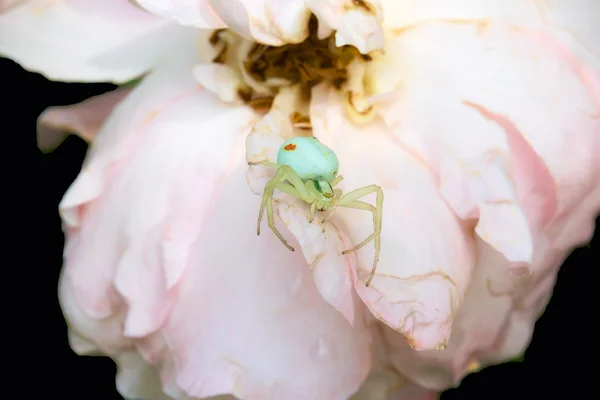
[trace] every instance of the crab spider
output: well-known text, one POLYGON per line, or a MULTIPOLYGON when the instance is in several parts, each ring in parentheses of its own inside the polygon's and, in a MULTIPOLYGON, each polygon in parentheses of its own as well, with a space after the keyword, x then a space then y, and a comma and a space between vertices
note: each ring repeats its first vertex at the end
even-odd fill
POLYGON ((319 141, 314 137, 296 137, 285 141, 278 151, 277 163, 267 161, 249 162, 248 165, 263 165, 276 169, 275 176, 266 183, 258 216, 257 232, 260 236, 260 226, 265 207, 267 211, 267 222, 272 231, 287 248, 294 251, 275 226, 273 212, 273 196, 275 189, 301 200, 310 205, 309 223, 313 221, 316 211, 330 211, 323 219, 324 223, 333 216, 336 206, 371 211, 373 218, 374 232, 353 248, 343 251, 342 254, 347 254, 358 250, 373 240, 375 244, 375 252, 374 263, 366 283, 367 287, 373 278, 379 261, 382 220, 383 191, 378 185, 370 185, 357 189, 345 194, 339 189, 335 189, 336 185, 342 181, 343 177, 338 174, 338 159, 334 152, 319 141), (359 199, 372 193, 376 193, 376 207, 359 199))

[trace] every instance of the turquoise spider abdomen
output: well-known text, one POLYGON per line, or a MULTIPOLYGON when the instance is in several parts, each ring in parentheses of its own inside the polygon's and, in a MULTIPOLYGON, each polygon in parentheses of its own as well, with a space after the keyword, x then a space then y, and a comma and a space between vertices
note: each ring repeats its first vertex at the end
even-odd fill
POLYGON ((286 165, 292 168, 301 179, 310 180, 317 180, 330 182, 337 176, 339 165, 338 159, 334 152, 314 137, 295 137, 284 142, 278 151, 277 160, 277 165, 286 165))

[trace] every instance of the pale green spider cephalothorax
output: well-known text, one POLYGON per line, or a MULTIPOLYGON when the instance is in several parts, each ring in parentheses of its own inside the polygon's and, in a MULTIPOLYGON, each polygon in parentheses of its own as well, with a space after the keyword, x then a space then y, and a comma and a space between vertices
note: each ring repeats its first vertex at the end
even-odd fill
POLYGON ((257 234, 260 234, 260 225, 265 207, 266 208, 268 225, 285 246, 293 251, 294 247, 290 246, 274 225, 273 206, 273 195, 275 189, 301 200, 310 205, 309 223, 313 220, 316 212, 331 210, 324 218, 323 223, 333 216, 336 206, 370 211, 373 216, 374 232, 362 242, 350 249, 343 251, 342 254, 348 254, 361 248, 374 239, 375 245, 375 254, 373 266, 366 283, 367 287, 374 276, 379 258, 382 217, 383 191, 378 185, 371 185, 360 188, 343 195, 341 189, 333 189, 344 178, 338 172, 338 158, 332 150, 313 137, 296 137, 285 141, 278 151, 277 164, 267 161, 249 162, 249 165, 264 165, 276 169, 276 175, 268 181, 265 187, 258 218, 257 234), (376 207, 359 199, 372 193, 376 193, 376 207))

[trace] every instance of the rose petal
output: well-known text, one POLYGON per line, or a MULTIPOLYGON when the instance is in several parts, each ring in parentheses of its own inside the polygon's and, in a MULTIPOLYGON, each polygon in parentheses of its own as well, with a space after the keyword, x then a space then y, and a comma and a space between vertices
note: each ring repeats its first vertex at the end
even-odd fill
POLYGON ((144 361, 140 355, 135 351, 129 351, 122 353, 116 357, 116 361, 118 371, 116 379, 116 386, 119 393, 126 399, 143 399, 170 400, 171 398, 163 393, 159 377, 154 369, 144 361))
POLYGON ((386 343, 378 322, 373 321, 371 330, 374 338, 373 349, 373 366, 367 379, 358 392, 353 395, 349 400, 433 400, 437 399, 436 393, 431 392, 409 380, 398 371, 392 364, 389 358, 389 354, 386 343))
POLYGON ((310 11, 305 5, 305 0, 266 0, 262 1, 242 0, 208 0, 212 7, 226 24, 228 28, 249 39, 253 39, 257 42, 273 46, 279 46, 289 43, 301 43, 308 35, 308 23, 310 16, 310 11))
POLYGON ((551 294, 557 270, 563 260, 554 252, 548 252, 545 257, 535 261, 534 270, 544 270, 544 275, 550 277, 550 285, 546 279, 534 279, 530 276, 511 276, 506 274, 507 260, 498 252, 481 240, 477 238, 477 249, 478 259, 470 286, 466 293, 464 302, 456 316, 448 346, 445 350, 434 352, 416 352, 408 347, 392 330, 386 329, 386 335, 390 349, 390 355, 397 369, 415 382, 432 390, 441 390, 457 385, 466 374, 491 364, 502 362, 521 354, 530 341, 535 322, 551 294), (536 301, 525 302, 526 299, 536 293, 536 301))
MULTIPOLYGON (((124 311, 124 304, 114 299, 113 293, 109 292, 100 301, 106 302, 114 311, 102 318, 98 318, 94 315, 89 313, 85 306, 78 301, 77 285, 80 283, 72 280, 68 271, 68 263, 66 263, 59 282, 59 301, 69 329, 69 342, 71 347, 77 354, 84 355, 104 354, 114 356, 132 346, 132 340, 124 336, 122 331, 124 311)), ((77 239, 68 241, 72 245, 77 243, 77 239)))
POLYGON ((105 121, 115 106, 119 103, 129 94, 132 89, 131 87, 123 87, 101 95, 95 96, 82 102, 71 106, 51 107, 45 110, 38 119, 37 126, 37 142, 40 149, 45 152, 49 152, 55 149, 65 139, 68 134, 76 134, 87 142, 92 142, 105 121))
POLYGON ((196 86, 190 66, 179 65, 151 73, 114 112, 102 129, 92 147, 83 170, 62 201, 60 207, 69 235, 65 256, 65 274, 70 281, 75 282, 75 296, 81 307, 92 317, 103 318, 114 314, 120 300, 113 288, 124 298, 130 308, 125 323, 125 333, 130 336, 143 336, 158 328, 168 313, 170 302, 170 289, 177 283, 186 264, 190 246, 198 232, 203 216, 210 204, 210 193, 229 172, 231 160, 243 157, 244 135, 254 122, 255 115, 250 108, 228 106, 218 101, 214 95, 196 86), (170 152, 176 156, 169 159, 163 157, 170 152), (190 185, 189 181, 198 181, 199 185, 190 185))
POLYGON ((431 23, 403 33, 396 38, 396 67, 401 78, 400 100, 384 112, 387 123, 394 128, 399 140, 425 160, 440 175, 442 193, 458 214, 464 218, 480 217, 476 232, 512 261, 531 263, 533 249, 531 231, 580 201, 598 181, 599 161, 595 156, 600 150, 598 134, 599 122, 593 116, 599 109, 567 60, 540 37, 492 24, 484 28, 456 23, 431 23), (544 210, 534 210, 540 205, 539 190, 532 187, 531 181, 543 183, 544 210), (489 113, 502 114, 502 118, 490 120, 467 104, 473 104, 489 113), (525 138, 515 141, 517 131, 525 138), (567 145, 571 149, 567 154, 561 154, 567 145), (556 212, 552 197, 557 195, 556 212), (443 66, 439 63, 440 57, 446 60, 443 66), (551 189, 556 181, 556 194, 551 189))
MULTIPOLYGON (((470 235, 447 206, 439 194, 435 180, 430 171, 398 143, 383 124, 376 122, 360 127, 350 123, 344 116, 342 94, 322 86, 313 90, 311 113, 315 135, 335 150, 340 162, 340 173, 345 177, 340 186, 346 192, 372 184, 378 184, 384 191, 383 226, 381 237, 381 254, 376 275, 368 289, 363 283, 372 268, 374 251, 372 243, 358 251, 358 275, 363 278, 355 284, 358 293, 376 317, 403 334, 415 349, 443 348, 449 336, 452 320, 466 290, 474 260, 470 235)), ((361 211, 338 208, 339 215, 354 244, 359 243, 374 230, 371 214, 361 211)))
POLYGON ((168 1, 162 0, 137 0, 137 3, 148 11, 163 18, 172 20, 180 24, 192 26, 203 29, 215 29, 226 28, 225 24, 213 10, 209 4, 209 0, 172 0, 168 1))
POLYGON ((23 0, 0 0, 0 13, 1 13, 18 4, 19 3, 23 2, 23 0))
POLYGON ((190 396, 202 397, 229 392, 243 399, 341 399, 349 397, 360 385, 370 369, 369 334, 361 318, 356 319, 353 327, 318 295, 305 260, 297 253, 289 252, 273 234, 254 235, 260 199, 245 188, 245 166, 241 166, 224 182, 214 200, 214 210, 203 223, 202 232, 193 246, 195 254, 176 289, 177 297, 169 319, 162 332, 174 357, 178 385, 190 396))
POLYGON ((183 52, 194 52, 194 31, 174 25, 145 13, 124 0, 105 0, 101 2, 89 0, 52 1, 34 0, 20 3, 0 15, 0 54, 11 58, 26 68, 43 74, 50 79, 66 81, 109 81, 119 83, 126 82, 148 71, 168 55, 183 52))
POLYGON ((339 47, 346 45, 354 45, 361 53, 366 54, 374 50, 383 49, 384 45, 384 35, 381 25, 383 13, 378 0, 358 1, 334 0, 305 0, 307 7, 316 15, 319 20, 324 22, 327 26, 336 30, 336 45, 339 47))

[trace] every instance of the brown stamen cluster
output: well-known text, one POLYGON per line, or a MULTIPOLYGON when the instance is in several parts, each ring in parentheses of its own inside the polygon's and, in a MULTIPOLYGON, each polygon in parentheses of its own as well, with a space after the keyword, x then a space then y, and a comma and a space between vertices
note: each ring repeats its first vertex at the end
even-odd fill
MULTIPOLYGON (((259 44, 253 45, 242 64, 248 76, 260 84, 264 84, 272 89, 271 95, 258 94, 249 88, 240 89, 239 94, 244 101, 257 110, 266 111, 270 108, 273 98, 277 93, 279 87, 299 84, 306 94, 310 96, 310 88, 326 80, 339 90, 348 79, 347 67, 357 56, 364 61, 370 61, 371 57, 360 53, 354 46, 348 46, 336 47, 333 35, 323 39, 319 39, 317 33, 317 19, 313 16, 309 22, 309 35, 304 42, 276 47, 259 44)), ((227 63, 228 52, 226 44, 219 54, 212 60, 216 63, 227 63)), ((209 40, 213 46, 217 46, 221 42, 219 36, 222 31, 215 31, 209 40)))

